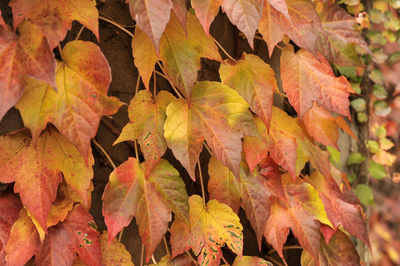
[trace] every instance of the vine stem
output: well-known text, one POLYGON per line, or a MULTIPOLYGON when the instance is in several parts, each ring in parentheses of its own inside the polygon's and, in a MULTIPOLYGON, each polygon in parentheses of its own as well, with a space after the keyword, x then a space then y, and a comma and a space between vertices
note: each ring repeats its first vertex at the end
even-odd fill
POLYGON ((58 44, 58 48, 60 55, 61 59, 63 59, 63 55, 62 50, 60 43, 58 44))
POLYGON ((198 166, 199 176, 201 184, 202 196, 204 206, 206 206, 205 195, 204 185, 203 180, 201 167, 200 160, 199 158, 198 162, 198 166))
POLYGON ((229 59, 236 61, 223 47, 214 37, 212 37, 217 46, 218 46, 229 59))
POLYGON ((163 235, 163 240, 165 247, 166 252, 168 255, 169 257, 170 255, 170 254, 167 241, 165 235, 163 235))
MULTIPOLYGON (((134 140, 134 147, 136 159, 139 161, 137 162, 140 162, 139 159, 138 147, 137 140, 134 140)), ((135 89, 135 94, 136 96, 139 90, 140 79, 140 75, 138 75, 135 89)))
POLYGON ((113 21, 107 18, 100 16, 99 15, 99 19, 109 23, 113 25, 126 33, 130 36, 132 37, 134 36, 133 33, 132 33, 116 22, 113 21))
POLYGON ((157 265, 157 261, 155 259, 153 254, 151 257, 153 263, 157 265))
POLYGON ((141 253, 140 262, 140 266, 143 266, 143 262, 144 252, 144 244, 142 244, 141 253))
MULTIPOLYGON (((298 249, 302 250, 303 248, 301 246, 295 245, 293 246, 285 246, 281 249, 284 250, 293 250, 298 249)), ((270 250, 268 253, 268 254, 272 254, 276 252, 277 252, 277 251, 273 249, 274 250, 270 250)))
POLYGON ((157 64, 160 68, 164 74, 165 76, 162 77, 166 78, 169 83, 175 92, 178 96, 179 98, 183 98, 183 97, 177 89, 173 84, 169 77, 168 76, 167 74, 166 76, 166 72, 164 68, 158 60, 157 63, 157 64))
POLYGON ((99 148, 107 159, 114 169, 116 168, 116 165, 115 164, 109 155, 105 150, 96 140, 97 139, 92 139, 93 143, 99 148))
MULTIPOLYGON (((272 257, 268 256, 266 256, 266 259, 270 260, 270 261, 279 266, 284 266, 284 264, 281 263, 272 257)), ((285 264, 287 266, 286 262, 285 264)))
POLYGON ((185 252, 191 260, 195 265, 198 265, 198 263, 188 251, 186 250, 185 252))
POLYGON ((82 25, 75 39, 76 40, 78 40, 80 37, 82 33, 85 28, 85 27, 86 26, 82 25))

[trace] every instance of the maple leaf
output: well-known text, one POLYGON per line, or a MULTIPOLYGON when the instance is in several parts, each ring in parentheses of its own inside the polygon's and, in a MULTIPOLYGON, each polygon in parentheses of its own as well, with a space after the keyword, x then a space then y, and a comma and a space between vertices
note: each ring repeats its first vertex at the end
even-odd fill
POLYGON ((341 114, 350 118, 349 103, 349 93, 354 92, 349 83, 344 76, 336 77, 333 72, 327 60, 322 55, 318 54, 319 60, 306 50, 301 49, 295 53, 292 45, 288 45, 282 50, 281 63, 281 76, 284 90, 288 97, 290 103, 294 108, 301 119, 307 110, 311 108, 314 101, 328 110, 341 114))
POLYGON ((170 241, 172 252, 172 258, 189 250, 191 247, 190 243, 191 239, 190 229, 188 224, 176 217, 171 226, 171 230, 170 241))
POLYGON ((251 173, 253 173, 255 167, 268 156, 269 144, 269 138, 268 131, 265 124, 261 119, 256 116, 255 115, 253 120, 256 126, 257 130, 257 136, 244 136, 242 146, 246 161, 249 167, 251 173))
POLYGON ((238 213, 241 204, 240 197, 239 186, 238 182, 236 178, 230 170, 221 163, 214 157, 211 157, 208 165, 208 169, 209 177, 208 186, 209 198, 218 200, 221 203, 223 203, 232 208, 235 213, 238 213))
POLYGON ((36 26, 28 21, 22 23, 18 29, 20 36, 15 35, 4 22, 0 14, 0 42, 0 61, 3 63, 0 70, 2 74, 0 78, 0 86, 1 90, 0 95, 0 121, 6 112, 15 104, 22 94, 24 86, 24 76, 27 75, 33 78, 44 81, 54 86, 55 82, 55 62, 54 55, 51 50, 46 39, 36 26))
POLYGON ((57 64, 56 78, 57 92, 45 83, 34 80, 28 80, 24 93, 16 106, 20 111, 25 126, 31 129, 34 143, 49 121, 53 123, 66 138, 76 146, 85 159, 89 157, 90 139, 96 135, 101 116, 106 115, 111 115, 117 111, 121 104, 117 98, 107 96, 107 92, 111 79, 111 75, 109 66, 104 56, 98 47, 94 43, 81 41, 73 41, 66 44, 62 51, 62 56, 63 62, 57 64))
POLYGON ((259 23, 258 28, 268 46, 269 55, 271 56, 275 47, 282 39, 285 34, 299 46, 308 50, 316 55, 318 32, 321 26, 319 17, 312 2, 308 0, 288 0, 286 1, 277 1, 277 3, 270 1, 264 3, 262 16, 259 23))
POLYGON ((102 265, 108 266, 117 265, 134 266, 130 253, 126 250, 126 247, 115 238, 109 244, 108 237, 108 233, 104 230, 100 236, 101 249, 102 259, 102 265))
POLYGON ((263 265, 272 266, 274 265, 270 262, 258 257, 250 256, 237 256, 234 261, 232 265, 233 266, 261 266, 263 265))
POLYGON ((304 166, 305 162, 301 156, 299 147, 305 138, 297 118, 293 118, 279 108, 273 107, 269 138, 269 151, 272 158, 275 161, 292 175, 293 177, 298 175, 304 166))
POLYGON ((188 210, 187 195, 184 184, 178 172, 165 160, 161 160, 155 167, 148 171, 149 163, 145 161, 141 166, 135 158, 130 158, 114 170, 110 175, 110 180, 105 189, 103 196, 103 213, 108 230, 110 242, 123 227, 128 225, 134 216, 139 227, 139 233, 146 249, 146 261, 148 261, 155 250, 162 237, 167 231, 169 221, 171 221, 171 211, 186 222, 188 218, 188 210))
POLYGON ((187 20, 186 24, 187 34, 184 29, 183 29, 175 15, 172 15, 160 44, 160 58, 165 66, 166 73, 173 83, 182 93, 187 99, 190 99, 193 86, 197 79, 197 74, 201 67, 200 58, 203 57, 218 61, 222 61, 217 47, 211 38, 207 37, 199 22, 195 16, 189 12, 187 15, 187 20))
POLYGON ((144 90, 140 90, 131 101, 128 111, 130 121, 123 129, 120 136, 118 138, 114 143, 114 145, 123 141, 130 140, 138 140, 145 159, 147 161, 152 161, 154 165, 159 161, 164 154, 167 148, 167 144, 164 135, 164 131, 163 127, 166 119, 166 108, 170 102, 176 99, 173 95, 165 91, 160 91, 155 99, 153 97, 150 92, 144 90))
POLYGON ((301 258, 301 266, 311 266, 316 264, 323 265, 346 265, 353 266, 360 265, 360 258, 350 238, 344 233, 338 230, 331 238, 328 244, 325 244, 322 240, 318 258, 318 261, 314 258, 304 249, 301 258))
POLYGON ((170 12, 173 6, 172 0, 159 0, 155 1, 151 0, 127 0, 132 18, 135 20, 138 26, 152 41, 155 48, 158 54, 159 49, 160 41, 162 35, 170 18, 171 12, 170 12))
POLYGON ((357 27, 355 18, 349 14, 335 3, 329 3, 325 3, 318 9, 322 28, 318 37, 319 37, 317 43, 319 52, 323 54, 329 61, 334 62, 339 65, 345 65, 349 66, 354 65, 363 65, 360 61, 359 57, 354 48, 354 45, 357 44, 366 51, 370 52, 368 46, 357 27))
POLYGON ((19 213, 22 207, 20 200, 17 197, 10 193, 1 193, 0 196, 0 265, 6 265, 6 246, 9 240, 10 231, 13 225, 19 217, 19 213))
POLYGON ((4 136, 0 138, 1 148, 1 163, 0 168, 2 171, 0 178, 1 182, 8 183, 15 181, 14 190, 16 193, 20 193, 21 201, 38 221, 41 227, 46 231, 48 214, 52 203, 56 198, 58 184, 62 181, 61 171, 64 175, 64 178, 69 186, 76 191, 83 199, 85 206, 89 206, 89 200, 87 190, 89 190, 91 180, 93 176, 92 164, 94 163, 92 155, 88 159, 89 165, 87 165, 74 146, 67 141, 64 137, 54 130, 48 129, 38 140, 36 146, 31 143, 31 139, 23 132, 12 135, 4 136))
POLYGON ((306 181, 313 185, 318 191, 321 199, 324 205, 328 217, 334 227, 335 231, 340 225, 349 233, 365 242, 369 246, 370 244, 363 212, 357 197, 351 190, 344 185, 342 191, 338 186, 331 176, 323 176, 316 170, 306 181))
POLYGON ((201 197, 197 195, 194 195, 189 198, 190 212, 190 222, 192 238, 191 245, 193 250, 196 255, 199 254, 198 261, 200 265, 218 265, 222 254, 221 247, 225 244, 235 253, 240 256, 242 256, 243 244, 243 228, 237 215, 233 212, 231 208, 224 204, 220 203, 216 200, 209 200, 206 206, 205 206, 201 197))
POLYGON ((292 177, 286 175, 282 175, 282 180, 287 200, 280 199, 275 201, 271 207, 270 215, 266 224, 264 235, 268 242, 271 244, 281 257, 283 257, 282 248, 286 240, 290 228, 299 242, 313 257, 318 258, 320 243, 320 222, 331 226, 330 222, 324 209, 324 205, 318 195, 318 192, 310 185, 297 178, 294 183, 292 177))
POLYGON ((237 92, 218 82, 203 81, 196 84, 194 88, 190 105, 185 100, 180 99, 169 104, 167 108, 167 118, 164 127, 164 133, 168 146, 172 151, 174 155, 186 169, 194 181, 195 179, 195 166, 202 148, 204 138, 217 159, 231 170, 236 175, 238 175, 241 158, 241 138, 243 134, 240 131, 240 124, 247 120, 252 118, 248 111, 248 105, 240 96, 237 92))
POLYGON ((222 64, 219 71, 221 79, 221 82, 236 90, 249 104, 251 110, 259 116, 269 129, 272 112, 273 96, 273 92, 278 90, 275 77, 275 74, 272 68, 257 56, 244 53, 241 59, 237 61, 227 60, 226 64, 222 64))
POLYGON ((209 29, 212 22, 218 13, 223 0, 191 0, 192 7, 196 10, 195 11, 196 15, 200 22, 207 36, 209 35, 209 29))
POLYGON ((5 248, 7 265, 14 265, 16 266, 21 265, 21 266, 25 265, 30 258, 39 251, 40 245, 41 245, 38 233, 34 224, 31 219, 28 215, 26 210, 22 209, 20 212, 20 217, 16 220, 11 229, 9 238, 7 244, 5 248))
MULTIPOLYGON (((247 217, 251 224, 256 234, 259 248, 261 251, 261 242, 262 238, 270 211, 270 207, 272 203, 271 197, 273 196, 285 199, 282 184, 280 180, 280 174, 274 175, 267 174, 268 178, 261 176, 259 172, 255 170, 252 175, 246 165, 243 162, 241 165, 240 180, 239 184, 240 188, 240 193, 242 201, 242 205, 247 217)), ((272 160, 270 164, 276 164, 272 160)))
POLYGON ((227 15, 232 24, 236 25, 239 30, 243 32, 247 39, 249 43, 251 48, 253 48, 254 42, 253 43, 254 38, 262 13, 264 0, 224 0, 222 3, 222 9, 227 15))
POLYGON ((35 263, 40 266, 45 265, 71 265, 76 257, 75 253, 78 253, 79 257, 88 265, 101 265, 101 249, 95 222, 89 213, 78 203, 69 214, 64 222, 59 224, 54 227, 49 228, 48 233, 38 253, 35 257, 35 263))

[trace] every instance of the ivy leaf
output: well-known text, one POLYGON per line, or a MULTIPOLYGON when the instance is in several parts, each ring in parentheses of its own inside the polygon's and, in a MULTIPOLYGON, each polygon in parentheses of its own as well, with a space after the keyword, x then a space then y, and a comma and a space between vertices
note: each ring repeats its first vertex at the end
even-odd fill
POLYGON ((89 266, 101 265, 101 251, 96 224, 94 222, 90 214, 78 203, 72 210, 64 222, 54 227, 51 227, 38 253, 35 257, 35 263, 38 265, 60 265, 61 262, 65 265, 72 265, 75 258, 75 253, 78 253, 79 257, 89 266))
POLYGON ((335 3, 324 3, 319 10, 319 14, 321 18, 321 24, 322 28, 317 43, 319 52, 323 54, 329 61, 334 62, 339 65, 352 66, 356 65, 357 66, 362 64, 360 61, 359 57, 354 48, 355 43, 368 52, 370 51, 367 44, 361 35, 361 32, 357 28, 356 20, 342 8, 335 3))
MULTIPOLYGON (((17 101, 22 95, 24 84, 24 76, 26 75, 36 79, 41 80, 55 86, 55 61, 54 56, 44 35, 39 31, 37 27, 30 22, 26 21, 20 25, 18 29, 20 36, 19 38, 12 32, 6 24, 0 25, 0 52, 1 50, 0 61, 2 65, 1 70, 2 74, 0 78, 0 86, 2 89, 0 95, 0 121, 4 115, 17 101)), ((2 21, 1 12, 0 19, 2 21)))
POLYGON ((243 257, 237 256, 234 261, 232 265, 233 266, 261 266, 263 265, 272 266, 274 265, 270 262, 258 257, 250 256, 241 256, 243 257))
POLYGON ((312 266, 317 263, 320 265, 360 265, 360 259, 358 254, 350 238, 344 233, 338 230, 331 238, 328 244, 326 244, 321 240, 321 247, 319 253, 318 259, 313 258, 305 249, 301 256, 301 266, 312 266))
POLYGON ((276 3, 273 1, 266 1, 263 7, 263 13, 258 28, 268 46, 269 55, 271 56, 275 47, 282 39, 285 34, 299 46, 308 50, 312 53, 316 55, 317 47, 317 35, 320 28, 320 20, 314 6, 313 2, 306 0, 287 0, 276 3))
POLYGON ((223 10, 227 15, 232 24, 236 25, 239 30, 243 32, 247 39, 252 49, 253 47, 253 42, 254 38, 262 13, 263 6, 264 0, 224 0, 222 3, 223 10))
POLYGON ((224 204, 220 203, 216 200, 210 200, 205 207, 201 197, 197 195, 194 195, 189 198, 190 212, 190 220, 192 239, 192 248, 196 255, 199 254, 198 261, 200 265, 218 264, 222 254, 221 247, 225 244, 235 253, 239 256, 242 256, 243 244, 243 228, 237 215, 233 212, 231 208, 224 204))
POLYGON ((73 41, 66 44, 62 52, 63 57, 63 62, 57 64, 56 81, 58 91, 56 92, 49 86, 45 83, 32 80, 29 80, 24 93, 17 105, 25 125, 32 131, 34 143, 48 122, 53 123, 68 140, 76 146, 84 158, 88 158, 90 143, 90 139, 96 135, 101 116, 106 115, 111 115, 117 111, 121 104, 117 98, 107 96, 107 92, 111 77, 110 69, 106 60, 99 48, 94 43, 81 41, 73 41))
POLYGON ((98 12, 96 6, 96 2, 92 0, 83 1, 79 0, 60 0, 56 1, 50 0, 34 0, 30 1, 22 0, 12 0, 9 4, 14 15, 13 25, 15 30, 26 18, 39 27, 39 28, 47 38, 51 49, 57 46, 59 42, 65 38, 67 31, 71 29, 71 25, 74 20, 77 20, 87 28, 91 30, 99 41, 98 24, 98 12))
POLYGON ((226 64, 222 64, 219 71, 222 83, 225 84, 234 89, 248 102, 252 111, 258 115, 266 125, 269 128, 272 112, 273 96, 274 91, 278 91, 274 72, 272 68, 257 56, 244 53, 239 61, 232 62, 231 60, 226 61, 226 64))
POLYGON ((181 25, 186 29, 187 11, 186 0, 172 0, 173 5, 172 9, 177 17, 181 25))
POLYGON ((365 242, 369 246, 370 244, 365 221, 362 209, 356 196, 351 190, 344 186, 343 186, 342 190, 338 187, 335 181, 330 177, 323 176, 316 170, 306 181, 313 185, 317 189, 326 211, 327 215, 335 230, 341 225, 349 233, 365 242))
POLYGON ((284 186, 286 200, 278 199, 271 207, 270 216, 266 224, 264 235, 268 242, 271 244, 281 257, 283 257, 282 248, 286 240, 290 227, 293 233, 298 240, 302 247, 312 254, 313 257, 318 258, 320 243, 320 222, 331 226, 330 222, 324 209, 324 206, 316 190, 310 185, 298 178, 293 183, 293 179, 288 175, 282 175, 282 182, 284 186))
POLYGON ((145 90, 140 90, 131 101, 128 110, 130 120, 127 125, 123 128, 121 134, 114 143, 114 145, 123 141, 130 140, 138 140, 145 159, 146 161, 153 162, 153 164, 157 164, 167 149, 167 144, 165 139, 163 126, 166 118, 166 108, 170 102, 176 99, 173 95, 166 91, 160 91, 155 99, 153 97, 151 93, 145 90))
MULTIPOLYGON (((58 188, 56 200, 54 201, 49 212, 47 219, 47 228, 48 228, 57 224, 65 220, 69 212, 72 210, 76 199, 74 197, 74 192, 67 186, 65 182, 62 182, 58 188)), ((79 200, 78 200, 75 202, 79 202, 79 200)))
POLYGON ((217 159, 226 166, 237 176, 239 171, 239 166, 241 159, 241 140, 242 134, 239 129, 241 124, 248 118, 252 119, 247 110, 248 105, 240 96, 237 92, 218 82, 203 81, 196 84, 194 88, 190 106, 185 100, 181 99, 170 103, 167 109, 167 118, 164 127, 164 132, 168 146, 172 151, 174 155, 186 169, 194 181, 195 179, 195 167, 202 149, 203 142, 204 138, 217 159))
POLYGON ((151 264, 148 266, 192 266, 193 264, 190 258, 186 256, 179 256, 173 259, 172 259, 168 254, 161 258, 161 260, 155 264, 151 264))
POLYGON ((146 34, 137 27, 135 27, 135 32, 132 38, 132 55, 134 58, 134 63, 141 77, 146 90, 150 91, 149 84, 152 75, 154 70, 155 65, 158 60, 158 58, 155 51, 152 47, 151 41, 146 34))
POLYGON ((15 193, 20 193, 21 201, 38 221, 41 227, 46 231, 48 214, 50 210, 52 202, 56 199, 58 185, 62 180, 61 171, 67 183, 73 189, 82 197, 85 207, 89 205, 88 191, 93 174, 92 166, 94 162, 92 156, 90 156, 87 165, 74 146, 67 141, 64 137, 54 130, 50 129, 39 137, 36 146, 32 144, 30 139, 24 132, 13 135, 3 136, 0 140, 2 144, 1 170, 0 181, 6 183, 15 182, 14 189, 15 193))
POLYGON ((171 0, 159 0, 155 1, 151 0, 129 0, 129 7, 132 18, 135 20, 138 26, 152 41, 155 48, 158 53, 159 47, 161 37, 163 33, 170 18, 171 11, 173 4, 171 0))
POLYGON ((205 33, 209 36, 209 29, 211 24, 218 13, 223 0, 191 0, 192 7, 196 10, 195 11, 196 15, 204 29, 205 33))
POLYGON ((283 84, 283 88, 287 95, 290 103, 294 108, 302 120, 306 111, 312 107, 314 101, 326 109, 348 117, 350 118, 349 103, 349 93, 353 92, 350 84, 344 76, 338 77, 335 76, 327 60, 321 55, 318 56, 319 60, 313 56, 310 52, 302 49, 295 53, 292 45, 288 45, 282 50, 281 63, 281 76, 283 84))
POLYGON ((108 240, 108 234, 105 230, 100 236, 101 251, 102 257, 102 265, 108 266, 117 265, 134 266, 130 253, 127 251, 125 246, 116 239, 114 238, 111 242, 111 244, 108 240))
POLYGON ((169 76, 172 82, 182 93, 185 97, 190 100, 191 94, 194 84, 197 80, 198 71, 201 69, 200 58, 203 57, 218 61, 222 61, 218 51, 218 49, 211 38, 207 37, 199 22, 195 16, 189 12, 187 15, 187 22, 186 26, 187 32, 183 29, 175 15, 172 15, 160 44, 160 59, 165 65, 166 74, 169 76))
POLYGON ((280 175, 273 175, 268 177, 268 179, 260 175, 258 171, 254 171, 254 173, 250 174, 249 170, 244 163, 241 164, 240 181, 240 193, 242 201, 242 205, 247 217, 251 224, 256 234, 259 248, 261 251, 261 241, 270 212, 270 207, 272 203, 271 197, 273 196, 281 198, 281 197, 285 198, 283 191, 282 183, 280 181, 280 175))
POLYGON ((172 224, 171 229, 170 241, 172 252, 172 258, 176 257, 178 255, 183 253, 191 248, 190 242, 191 240, 190 228, 189 225, 182 220, 176 217, 172 224))
POLYGON ((254 115, 254 122, 256 126, 257 130, 257 136, 245 136, 243 139, 243 153, 244 151, 246 161, 249 167, 251 173, 253 173, 255 167, 268 156, 269 144, 269 137, 267 128, 263 121, 258 117, 254 115))
POLYGON ((269 150, 271 157, 275 161, 290 173, 294 177, 298 175, 304 166, 305 162, 301 162, 301 157, 299 154, 299 146, 304 140, 304 135, 300 126, 297 118, 293 118, 279 108, 273 107, 272 111, 272 115, 269 138, 270 136, 269 150))
POLYGON ((20 217, 16 220, 11 229, 9 238, 7 244, 5 248, 7 265, 25 265, 32 256, 38 252, 41 244, 40 242, 39 235, 34 224, 31 219, 28 215, 26 210, 22 209, 20 213, 20 217))
POLYGON ((238 213, 241 205, 239 187, 238 181, 231 171, 221 163, 214 157, 211 157, 208 165, 208 169, 209 177, 208 186, 209 198, 218 200, 221 203, 223 203, 232 208, 235 213, 238 213))
POLYGON ((19 213, 22 207, 20 200, 17 197, 10 193, 2 193, 0 196, 0 265, 6 265, 6 247, 9 240, 10 231, 15 223, 19 217, 19 213))
POLYGON ((139 227, 139 232, 146 249, 146 261, 148 261, 167 230, 169 221, 171 221, 171 211, 186 222, 188 211, 187 195, 184 184, 177 171, 166 160, 161 160, 155 167, 148 171, 149 163, 145 161, 141 166, 135 158, 130 158, 114 170, 110 176, 110 180, 105 189, 103 196, 103 214, 105 218, 105 222, 108 228, 109 240, 110 242, 123 227, 128 225, 134 216, 139 227))

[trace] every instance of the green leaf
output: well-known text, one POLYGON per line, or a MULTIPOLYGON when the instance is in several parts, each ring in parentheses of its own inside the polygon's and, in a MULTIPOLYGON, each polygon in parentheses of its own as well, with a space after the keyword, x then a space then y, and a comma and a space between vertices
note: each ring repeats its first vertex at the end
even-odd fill
POLYGON ((357 153, 353 153, 349 156, 347 164, 350 165, 355 165, 360 164, 366 160, 366 159, 361 153, 355 152, 357 153))
POLYGON ((386 170, 385 170, 384 166, 380 164, 375 162, 376 161, 371 160, 369 163, 368 172, 371 176, 378 180, 382 179, 387 176, 386 170))
POLYGON ((341 153, 336 149, 330 146, 326 146, 328 153, 329 151, 330 156, 330 160, 337 165, 339 165, 340 161, 340 157, 341 153))
POLYGON ((362 112, 366 110, 366 101, 362 98, 357 98, 351 101, 351 106, 358 112, 362 112))
POLYGON ((372 191, 370 187, 366 185, 362 184, 359 184, 354 190, 354 192, 357 196, 362 204, 367 206, 375 204, 374 203, 374 196, 372 191))

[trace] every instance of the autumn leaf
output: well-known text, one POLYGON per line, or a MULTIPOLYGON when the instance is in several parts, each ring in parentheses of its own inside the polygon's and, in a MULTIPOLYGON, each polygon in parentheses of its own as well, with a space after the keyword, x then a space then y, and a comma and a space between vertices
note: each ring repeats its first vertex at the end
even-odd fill
POLYGON ((344 185, 342 191, 331 176, 324 176, 316 170, 306 181, 313 185, 317 190, 324 205, 328 217, 335 229, 341 226, 349 233, 365 242, 369 246, 370 244, 363 212, 356 195, 344 185))
POLYGON ((151 41, 146 34, 137 27, 136 26, 134 35, 132 38, 132 55, 134 59, 134 63, 143 81, 145 88, 150 92, 149 83, 154 70, 155 65, 158 60, 155 50, 151 48, 152 46, 151 41))
POLYGON ((191 0, 192 7, 196 10, 195 11, 196 15, 200 22, 207 36, 209 35, 209 29, 211 24, 218 13, 223 0, 191 0))
POLYGON ((96 135, 101 116, 106 115, 111 115, 117 111, 121 104, 117 98, 107 96, 107 92, 111 77, 110 69, 106 60, 99 48, 94 43, 81 41, 73 41, 66 44, 62 51, 62 56, 63 62, 58 62, 57 67, 56 76, 57 92, 45 83, 33 80, 28 80, 24 93, 16 106, 20 111, 24 123, 32 132, 34 142, 36 141, 41 132, 46 126, 48 122, 53 123, 66 138, 76 146, 85 159, 89 157, 90 139, 96 135))
POLYGON ((162 257, 160 261, 155 264, 151 264, 148 266, 190 266, 194 265, 190 259, 186 256, 179 256, 175 258, 171 259, 169 255, 168 254, 163 257, 162 257))
POLYGON ((183 253, 191 248, 190 241, 191 239, 190 228, 188 224, 176 217, 171 226, 170 234, 170 241, 172 252, 172 258, 176 257, 178 255, 183 253))
POLYGON ((212 265, 219 264, 219 260, 222 255, 221 247, 225 244, 235 253, 239 256, 242 256, 243 244, 243 236, 242 232, 243 228, 237 215, 233 212, 231 208, 224 204, 220 203, 216 200, 210 200, 205 207, 201 197, 197 195, 194 195, 189 198, 190 212, 190 220, 192 239, 191 245, 193 250, 196 255, 198 254, 198 261, 200 265, 212 265))
POLYGON ((74 193, 70 187, 69 188, 65 182, 62 182, 58 188, 56 199, 53 203, 49 212, 47 219, 47 228, 55 225, 65 220, 68 214, 73 208, 75 202, 79 202, 79 199, 74 197, 78 193, 74 193))
POLYGON ((194 88, 190 106, 185 100, 181 99, 170 103, 167 108, 167 118, 164 127, 164 133, 168 146, 172 151, 174 155, 186 169, 194 181, 195 179, 195 167, 202 149, 203 140, 206 140, 213 153, 218 160, 226 166, 236 175, 238 175, 241 158, 241 138, 243 134, 240 131, 240 124, 247 122, 252 118, 247 109, 248 105, 240 96, 237 92, 218 82, 203 81, 196 84, 194 88))
POLYGON ((10 193, 2 193, 0 196, 0 265, 6 265, 6 247, 9 240, 10 231, 15 223, 19 217, 19 213, 22 207, 20 200, 17 197, 10 193))
MULTIPOLYGON (((26 75, 36 79, 41 80, 55 86, 55 60, 52 52, 46 39, 36 26, 27 21, 20 25, 18 29, 20 36, 16 36, 6 24, 0 25, 0 63, 2 61, 0 83, 1 90, 0 97, 0 121, 6 112, 15 104, 22 94, 24 86, 24 76, 26 75)), ((2 21, 1 12, 0 19, 2 21)))
POLYGON ((358 66, 362 65, 359 57, 355 50, 354 45, 358 45, 366 51, 370 51, 367 44, 361 35, 361 33, 357 28, 356 21, 354 17, 349 14, 335 3, 327 3, 317 3, 321 7, 318 9, 322 28, 319 34, 317 43, 318 47, 318 51, 326 57, 326 59, 339 65, 350 66, 358 66))
POLYGON ((132 17, 136 22, 139 28, 151 39, 154 46, 157 52, 159 51, 159 46, 161 37, 163 33, 170 18, 171 11, 173 4, 171 0, 159 0, 155 1, 151 0, 127 0, 129 3, 129 9, 132 17))
POLYGON ((323 265, 349 265, 353 266, 360 265, 360 258, 350 238, 344 233, 338 230, 331 238, 328 244, 326 244, 321 240, 321 247, 319 253, 318 259, 313 258, 305 249, 301 256, 301 266, 312 266, 316 264, 323 265))
POLYGON ((218 61, 222 61, 218 51, 218 49, 211 38, 207 37, 199 22, 195 16, 188 11, 186 24, 187 34, 181 25, 175 15, 172 15, 160 44, 160 58, 164 65, 167 75, 171 80, 174 85, 178 88, 187 99, 191 99, 191 92, 197 79, 198 72, 201 68, 200 59, 202 57, 218 61))
POLYGON ((173 95, 166 91, 160 91, 155 99, 153 97, 150 92, 144 90, 140 90, 131 101, 128 111, 130 120, 127 125, 123 128, 121 134, 114 143, 115 144, 128 140, 138 140, 145 159, 147 161, 151 161, 155 164, 159 161, 164 154, 167 148, 167 144, 164 135, 164 131, 163 127, 166 119, 166 108, 170 102, 176 99, 173 95))
POLYGON ((222 9, 227 15, 232 24, 236 25, 239 30, 243 32, 252 48, 254 44, 253 41, 262 13, 264 0, 224 0, 222 3, 222 9))
POLYGON ((83 1, 79 0, 59 0, 54 2, 53 0, 34 0, 30 1, 24 0, 12 0, 9 5, 12 9, 14 15, 13 25, 15 30, 25 19, 30 20, 33 24, 37 25, 46 37, 49 42, 51 50, 52 49, 57 46, 59 42, 65 38, 67 31, 71 29, 71 25, 74 20, 77 20, 87 28, 91 30, 99 41, 98 24, 98 12, 95 6, 96 2, 92 0, 83 1))
POLYGON ((72 210, 64 222, 48 229, 48 233, 38 253, 35 257, 35 263, 40 266, 43 265, 60 265, 61 262, 64 265, 72 265, 77 253, 82 260, 88 265, 93 266, 101 265, 101 251, 96 224, 94 222, 91 216, 82 206, 78 204, 72 210))
POLYGON ((302 159, 300 145, 304 140, 305 138, 297 118, 293 118, 279 108, 273 107, 269 138, 270 139, 269 146, 269 151, 272 158, 281 166, 290 173, 293 177, 298 175, 304 166, 305 162, 307 162, 302 159))
POLYGON ((285 194, 287 200, 280 199, 275 201, 271 208, 270 215, 266 225, 264 235, 268 242, 271 244, 281 257, 283 257, 282 248, 286 240, 290 228, 299 242, 313 257, 318 258, 320 243, 320 223, 326 224, 332 226, 324 209, 324 205, 319 197, 318 192, 311 186, 297 177, 295 183, 290 175, 282 175, 282 182, 284 186, 285 194))
POLYGON ((187 11, 186 0, 172 0, 173 5, 172 8, 177 18, 182 26, 186 30, 187 11))
POLYGON ((254 171, 252 175, 246 165, 241 163, 240 180, 239 184, 240 188, 240 194, 242 201, 242 205, 247 217, 251 224, 256 234, 259 248, 261 251, 261 241, 270 212, 270 207, 273 201, 271 198, 272 196, 285 199, 285 197, 282 184, 280 180, 281 178, 278 171, 278 175, 267 175, 267 178, 260 175, 259 171, 254 171))
POLYGON ((20 265, 22 266, 26 264, 31 257, 38 252, 41 244, 37 230, 31 219, 28 215, 26 210, 22 209, 20 212, 20 217, 16 220, 11 229, 9 239, 5 248, 7 265, 19 266, 20 265))
POLYGON ((269 137, 267 128, 263 121, 259 117, 254 116, 254 122, 256 126, 258 135, 254 136, 244 136, 242 146, 246 161, 249 167, 251 173, 253 173, 255 167, 268 156, 269 144, 269 137))
POLYGON ((139 227, 139 232, 146 249, 146 261, 148 262, 151 256, 167 230, 168 224, 171 220, 171 211, 185 221, 188 219, 188 210, 187 195, 184 184, 177 171, 166 161, 162 160, 151 170, 147 172, 146 170, 149 166, 149 162, 144 162, 141 166, 135 158, 130 158, 113 171, 110 176, 110 180, 104 191, 103 198, 103 213, 108 230, 110 242, 123 227, 128 225, 133 217, 136 217, 136 222, 139 227))
POLYGON ((109 244, 108 238, 108 234, 105 230, 100 236, 101 249, 102 259, 102 265, 107 266, 123 265, 126 266, 134 266, 130 253, 127 251, 125 246, 116 239, 114 238, 109 244))
POLYGON ((274 265, 270 262, 258 257, 250 256, 241 256, 243 257, 237 256, 234 261, 232 265, 233 266, 260 266, 265 265, 272 266, 274 265))
POLYGON ((306 0, 287 0, 285 1, 265 1, 263 8, 263 12, 258 27, 259 31, 262 35, 268 46, 269 55, 271 56, 275 47, 282 39, 285 34, 296 43, 299 47, 306 49, 316 55, 318 32, 321 26, 319 18, 312 1, 306 0))
POLYGON ((319 60, 307 51, 302 49, 295 53, 293 46, 288 45, 282 50, 281 63, 281 76, 284 90, 288 97, 290 103, 294 108, 302 120, 306 111, 312 107, 314 101, 326 109, 348 117, 350 118, 349 101, 349 93, 354 91, 344 76, 338 77, 335 76, 327 60, 321 55, 318 56, 319 60))
POLYGON ((21 201, 39 222, 42 228, 46 231, 48 214, 51 208, 52 203, 56 198, 58 184, 62 181, 62 172, 67 184, 81 196, 86 207, 89 203, 88 192, 93 174, 92 166, 94 162, 92 156, 89 157, 89 165, 87 165, 74 146, 67 141, 64 137, 54 130, 48 129, 45 133, 40 136, 35 147, 31 142, 31 139, 23 132, 13 135, 3 136, 0 138, 1 148, 1 161, 0 168, 3 172, 0 176, 0 181, 6 183, 15 182, 14 191, 20 194, 21 201))
POLYGON ((209 177, 208 186, 209 198, 218 200, 221 203, 223 203, 232 208, 235 213, 238 213, 241 204, 240 197, 239 186, 238 182, 236 178, 230 170, 221 163, 214 157, 211 157, 208 165, 208 169, 209 177))
POLYGON ((274 72, 272 68, 257 56, 244 53, 239 61, 226 61, 226 64, 222 64, 219 71, 222 83, 234 89, 249 103, 250 109, 260 117, 269 130, 269 127, 272 113, 273 95, 274 91, 278 91, 274 72))

